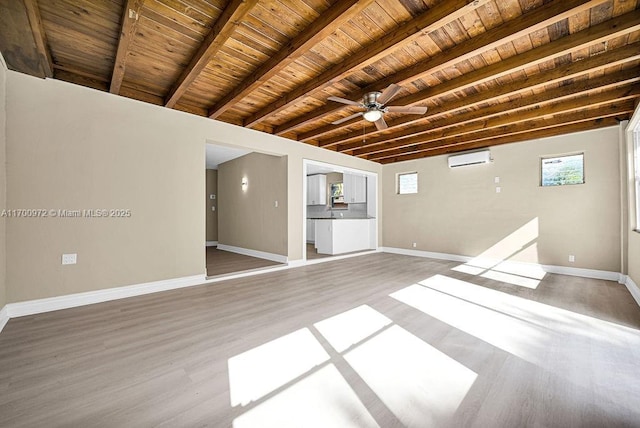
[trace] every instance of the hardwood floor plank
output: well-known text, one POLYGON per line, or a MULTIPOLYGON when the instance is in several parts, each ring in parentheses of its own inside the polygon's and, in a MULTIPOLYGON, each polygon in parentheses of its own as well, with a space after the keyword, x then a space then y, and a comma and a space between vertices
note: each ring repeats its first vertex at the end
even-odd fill
MULTIPOLYGON (((547 273, 533 289, 455 270, 460 263, 382 253, 377 253, 204 285, 9 320, 0 336, 0 426, 239 426, 252 420, 249 415, 270 415, 287 398, 291 424, 314 423, 314 419, 299 420, 297 399, 312 393, 324 401, 335 394, 306 387, 323 388, 328 379, 338 379, 334 393, 356 398, 322 415, 338 418, 344 410, 350 412, 352 424, 364 424, 355 409, 364 409, 379 426, 423 426, 430 414, 440 426, 508 427, 513 426, 635 426, 640 416, 634 397, 640 396, 640 310, 623 284, 547 273), (277 361, 286 355, 265 353, 269 346, 296 332, 305 333, 325 355, 320 364, 280 380, 277 361), (240 384, 230 373, 230 361, 251 354, 266 369, 249 384, 240 384), (335 338, 320 328, 320 322, 333 317, 343 323, 338 331, 345 335, 359 334, 345 351, 336 348, 335 338), (231 405, 240 388, 253 388, 269 379, 278 383, 247 403, 231 405), (390 370, 416 375, 394 378, 398 388, 391 402, 379 388, 379 376, 390 370), (407 340, 430 356, 412 367, 412 354, 403 350, 407 340), (388 322, 383 328, 373 327, 370 319, 358 319, 358 307, 388 322), (358 354, 376 370, 368 372, 358 354), (437 385, 444 369, 448 382, 437 385), (435 384, 419 384, 419 379, 433 379, 435 384), (413 394, 424 390, 426 401, 413 394), (362 325, 373 331, 362 334, 362 325), (452 396, 462 400, 452 405, 452 396), (400 367, 389 366, 398 360, 400 367)), ((296 365, 310 353, 294 341, 288 352, 296 353, 296 365)))
POLYGON ((281 265, 281 263, 254 257, 247 256, 217 249, 217 247, 206 247, 206 262, 207 276, 210 277, 232 273, 281 265))

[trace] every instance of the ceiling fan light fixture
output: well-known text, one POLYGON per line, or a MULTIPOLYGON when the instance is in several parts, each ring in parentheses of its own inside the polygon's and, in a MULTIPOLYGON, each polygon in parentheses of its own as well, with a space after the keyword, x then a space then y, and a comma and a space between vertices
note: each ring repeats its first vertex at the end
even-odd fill
POLYGON ((370 122, 375 122, 381 118, 383 113, 379 110, 375 109, 368 109, 367 111, 363 113, 363 115, 364 119, 370 122))

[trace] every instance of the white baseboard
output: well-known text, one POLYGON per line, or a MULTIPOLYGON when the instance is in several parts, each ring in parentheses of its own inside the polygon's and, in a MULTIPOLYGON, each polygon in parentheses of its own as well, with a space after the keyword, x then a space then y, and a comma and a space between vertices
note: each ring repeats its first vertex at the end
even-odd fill
POLYGON ((205 283, 205 277, 203 274, 179 278, 145 283, 133 285, 72 294, 60 296, 14 303, 10 303, 5 306, 8 318, 12 318, 87 305, 163 291, 198 285, 205 283))
MULTIPOLYGON (((545 272, 559 274, 597 279, 609 280, 619 282, 621 273, 617 272, 589 269, 550 265, 545 265, 534 263, 482 259, 480 264, 488 266, 500 264, 502 266, 508 268, 509 266, 518 267, 525 267, 541 269, 545 272)), ((390 247, 383 247, 383 251, 390 253, 413 256, 453 261, 466 263, 472 261, 478 261, 478 258, 466 256, 450 254, 398 248, 390 247)))
POLYGON ((452 261, 467 262, 473 259, 472 257, 456 255, 444 253, 433 252, 417 250, 397 248, 393 247, 382 247, 382 252, 404 255, 414 256, 419 257, 429 258, 452 261))
POLYGON ((288 257, 282 255, 255 250, 232 246, 224 244, 218 244, 217 249, 222 250, 253 257, 260 258, 276 262, 283 263, 288 263, 288 257))
POLYGON ((627 276, 626 279, 625 283, 624 283, 627 288, 638 305, 640 306, 640 287, 633 281, 631 277, 627 276))
POLYGON ((0 333, 9 320, 7 305, 5 305, 0 311, 0 333))
POLYGON ((218 241, 206 241, 206 247, 216 246, 218 245, 218 241))

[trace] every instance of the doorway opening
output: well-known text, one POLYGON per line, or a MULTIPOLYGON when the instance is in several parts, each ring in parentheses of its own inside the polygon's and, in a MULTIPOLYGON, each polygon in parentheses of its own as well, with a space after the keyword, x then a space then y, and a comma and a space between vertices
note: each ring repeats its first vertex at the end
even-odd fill
POLYGON ((304 160, 303 165, 304 194, 303 203, 303 221, 305 226, 303 232, 303 260, 316 260, 348 255, 376 250, 378 246, 378 231, 377 222, 378 204, 377 195, 378 177, 376 173, 308 160, 304 160))
POLYGON ((260 153, 243 148, 216 143, 206 143, 205 230, 205 260, 207 278, 280 266, 287 263, 287 157, 260 153))

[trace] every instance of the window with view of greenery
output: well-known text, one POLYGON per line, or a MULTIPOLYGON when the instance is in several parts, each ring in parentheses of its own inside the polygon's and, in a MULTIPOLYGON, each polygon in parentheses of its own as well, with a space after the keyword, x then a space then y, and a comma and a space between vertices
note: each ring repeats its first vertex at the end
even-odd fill
POLYGON ((640 133, 636 127, 636 132, 634 132, 634 154, 635 158, 634 162, 635 170, 635 185, 636 193, 635 191, 636 205, 636 221, 635 230, 640 231, 640 133))
POLYGON ((397 194, 413 194, 418 192, 417 172, 408 173, 398 174, 397 179, 398 183, 397 194))
POLYGON ((584 153, 579 154, 541 159, 541 186, 555 186, 579 184, 584 184, 584 153))

